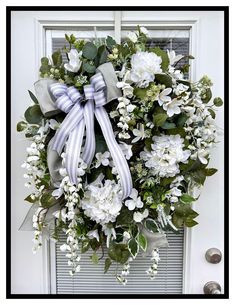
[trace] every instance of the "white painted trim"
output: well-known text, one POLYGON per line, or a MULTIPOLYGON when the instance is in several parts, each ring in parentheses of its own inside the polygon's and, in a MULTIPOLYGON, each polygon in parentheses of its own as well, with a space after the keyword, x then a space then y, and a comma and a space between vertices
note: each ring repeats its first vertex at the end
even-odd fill
POLYGON ((114 14, 115 30, 115 39, 117 43, 120 43, 121 41, 121 24, 122 12, 120 11, 115 11, 114 14))

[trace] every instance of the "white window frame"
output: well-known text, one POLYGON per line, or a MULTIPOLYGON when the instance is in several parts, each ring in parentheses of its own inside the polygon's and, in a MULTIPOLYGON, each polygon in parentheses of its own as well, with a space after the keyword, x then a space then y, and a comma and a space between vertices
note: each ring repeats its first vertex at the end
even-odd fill
MULTIPOLYGON (((35 18, 35 46, 36 44, 35 53, 36 62, 35 65, 35 77, 37 79, 40 60, 41 57, 48 55, 48 51, 46 47, 47 39, 51 39, 46 35, 47 29, 58 30, 64 27, 77 30, 86 26, 107 28, 114 27, 115 38, 118 43, 121 39, 121 30, 122 28, 126 29, 136 27, 137 24, 147 27, 149 29, 159 29, 159 31, 163 29, 176 29, 189 30, 190 34, 189 41, 190 39, 189 53, 197 57, 197 52, 198 30, 200 19, 199 17, 193 17, 185 15, 173 17, 166 17, 162 16, 154 20, 150 18, 142 19, 144 18, 128 21, 129 20, 122 21, 122 11, 113 11, 113 21, 99 19, 92 21, 78 21, 74 18, 69 19, 65 18, 58 18, 51 15, 49 20, 39 18, 35 18)), ((50 259, 55 256, 55 243, 48 241, 46 235, 43 239, 43 250, 42 254, 43 258, 43 270, 44 284, 43 293, 48 294, 56 294, 56 262, 50 259)), ((192 252, 192 230, 186 228, 184 234, 183 285, 183 294, 191 294, 192 278, 190 275, 192 262, 191 258, 192 252)), ((196 65, 192 62, 190 69, 190 75, 192 80, 196 80, 196 65)))

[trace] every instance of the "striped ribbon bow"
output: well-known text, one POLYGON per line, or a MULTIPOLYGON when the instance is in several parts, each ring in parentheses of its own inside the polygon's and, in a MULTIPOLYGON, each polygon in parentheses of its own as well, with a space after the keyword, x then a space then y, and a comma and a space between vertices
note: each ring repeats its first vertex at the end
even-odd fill
POLYGON ((89 85, 84 86, 84 95, 83 97, 75 87, 68 87, 63 84, 57 83, 50 85, 50 90, 56 99, 55 106, 68 114, 57 131, 52 141, 52 149, 57 151, 60 156, 66 143, 66 152, 65 165, 69 176, 72 183, 77 184, 77 171, 81 150, 84 133, 86 134, 85 144, 83 148, 82 160, 90 166, 95 153, 94 113, 101 128, 104 138, 106 142, 114 163, 119 175, 122 188, 122 197, 124 199, 130 195, 132 188, 132 180, 129 168, 125 157, 120 147, 116 141, 108 115, 104 107, 103 106, 108 103, 106 96, 106 85, 101 72, 94 74, 89 85), (86 103, 80 103, 85 99, 86 103))

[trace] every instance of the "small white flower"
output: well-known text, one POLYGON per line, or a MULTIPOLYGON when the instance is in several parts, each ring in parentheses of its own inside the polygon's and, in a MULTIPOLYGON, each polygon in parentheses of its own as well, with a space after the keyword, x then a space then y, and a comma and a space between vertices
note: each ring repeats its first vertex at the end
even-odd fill
POLYGON ((171 101, 171 97, 167 96, 171 93, 172 89, 171 88, 167 88, 165 89, 159 94, 158 98, 158 102, 161 107, 162 105, 171 101))
POLYGON ((133 188, 131 193, 129 197, 132 199, 130 199, 125 201, 125 205, 127 206, 129 210, 134 210, 136 208, 142 208, 143 206, 143 202, 142 202, 140 197, 138 197, 138 192, 137 190, 133 188))
POLYGON ((75 49, 71 49, 71 50, 69 53, 68 51, 69 63, 64 64, 65 69, 71 72, 77 73, 79 70, 81 66, 82 62, 82 60, 80 59, 82 55, 82 51, 78 53, 79 52, 75 49))
POLYGON ((189 88, 188 86, 181 83, 179 84, 178 84, 176 88, 175 87, 174 92, 177 96, 180 95, 188 90, 189 88))
POLYGON ((184 57, 183 55, 177 55, 176 56, 175 51, 172 50, 172 51, 167 50, 168 57, 170 62, 170 65, 173 65, 174 64, 184 57))
POLYGON ((55 119, 50 119, 49 122, 49 127, 54 130, 58 129, 60 125, 55 119))
POLYGON ((96 153, 96 158, 97 160, 95 166, 97 168, 102 164, 104 166, 108 166, 110 161, 109 162, 110 154, 108 151, 104 152, 103 154, 101 153, 96 153))
POLYGON ((181 110, 179 106, 183 105, 182 104, 182 100, 177 100, 179 99, 175 98, 174 99, 167 103, 165 103, 163 104, 163 108, 167 113, 168 116, 171 117, 175 114, 177 114, 181 113, 181 110))
POLYGON ((147 36, 149 36, 149 32, 145 27, 141 26, 140 28, 140 32, 146 35, 147 36))
POLYGON ((143 124, 139 124, 138 122, 137 127, 137 129, 133 129, 133 133, 135 137, 136 136, 132 141, 132 143, 136 143, 137 142, 141 139, 144 139, 145 137, 144 125, 143 124))
POLYGON ((91 239, 95 238, 99 243, 99 236, 97 228, 96 230, 89 231, 87 234, 87 236, 91 239))
POLYGON ((133 217, 134 221, 137 222, 142 222, 143 219, 147 217, 148 217, 149 213, 148 209, 145 209, 143 213, 139 212, 134 212, 133 217))
POLYGON ((69 250, 69 246, 66 244, 64 244, 60 246, 61 253, 62 252, 64 252, 69 250))
POLYGON ((138 39, 138 38, 137 34, 134 32, 130 32, 127 34, 127 38, 129 39, 134 43, 136 43, 138 39))
POLYGON ((132 149, 132 145, 129 145, 124 142, 120 141, 119 147, 120 146, 127 160, 129 160, 132 156, 133 154, 132 149))
POLYGON ((126 107, 128 113, 129 112, 133 112, 133 110, 137 107, 135 105, 131 104, 126 107))

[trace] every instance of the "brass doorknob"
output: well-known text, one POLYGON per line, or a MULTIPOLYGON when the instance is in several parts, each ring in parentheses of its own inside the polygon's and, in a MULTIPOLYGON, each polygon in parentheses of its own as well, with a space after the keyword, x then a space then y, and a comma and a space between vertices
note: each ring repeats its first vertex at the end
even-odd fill
POLYGON ((220 287, 219 283, 212 281, 208 282, 204 285, 204 294, 221 294, 221 285, 220 287))
POLYGON ((216 264, 220 262, 222 258, 222 254, 220 250, 216 248, 211 248, 207 250, 205 256, 206 259, 209 263, 216 264))

